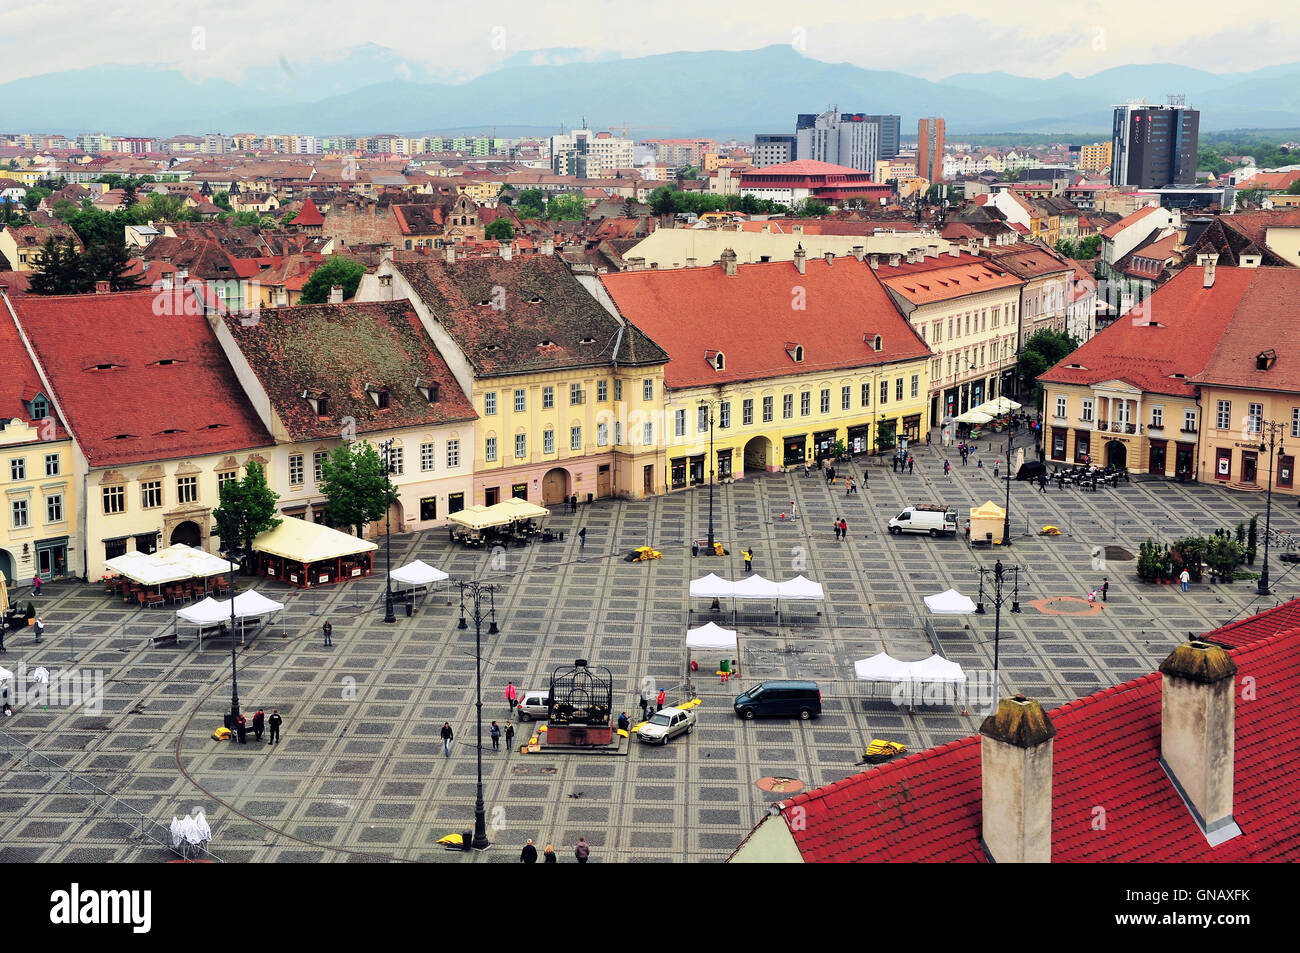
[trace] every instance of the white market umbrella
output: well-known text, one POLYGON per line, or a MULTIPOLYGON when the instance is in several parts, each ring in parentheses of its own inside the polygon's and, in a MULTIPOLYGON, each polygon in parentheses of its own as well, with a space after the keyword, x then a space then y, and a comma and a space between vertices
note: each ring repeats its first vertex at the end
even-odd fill
POLYGON ((984 402, 971 409, 998 416, 997 415, 1009 413, 1014 410, 1020 409, 1022 405, 1004 396, 1001 396, 984 402))
POLYGON ((967 424, 980 425, 988 423, 993 420, 993 416, 977 409, 971 409, 953 419, 958 423, 967 424))

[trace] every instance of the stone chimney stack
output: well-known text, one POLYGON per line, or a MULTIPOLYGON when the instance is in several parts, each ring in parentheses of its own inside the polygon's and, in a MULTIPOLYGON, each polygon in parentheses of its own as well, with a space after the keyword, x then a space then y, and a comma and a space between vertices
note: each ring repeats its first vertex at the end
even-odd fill
POLYGON ((733 277, 737 275, 737 256, 735 250, 728 247, 721 252, 720 261, 726 276, 733 277))
POLYGON ((868 258, 869 267, 873 270, 878 270, 880 262, 880 258, 879 254, 873 253, 868 258))
POLYGON ((503 260, 510 261, 512 257, 513 250, 510 241, 499 243, 499 250, 500 256, 503 260))
POLYGON ((939 257, 939 246, 936 244, 931 244, 927 246, 927 257, 934 258, 939 257))
POLYGON ((381 263, 386 262, 393 262, 394 250, 393 246, 389 244, 386 244, 381 247, 380 254, 380 259, 381 263))
POLYGON ((552 237, 547 237, 542 242, 541 250, 543 255, 554 255, 554 241, 552 237))
POLYGON ((697 265, 697 259, 694 257, 688 257, 686 260, 686 268, 695 268, 697 265))
POLYGON ((890 267, 898 267, 901 262, 901 253, 891 253, 889 257, 889 263, 890 267))
POLYGON ((996 863, 1049 863, 1051 858, 1053 758, 1055 728, 1038 701, 1019 695, 1001 699, 996 713, 986 718, 981 727, 982 839, 987 852, 996 863))
POLYGON ((333 285, 330 289, 328 299, 329 304, 341 304, 343 301, 343 287, 340 285, 333 285))
POLYGON ((863 261, 865 253, 865 248, 861 245, 852 246, 852 254, 859 262, 863 261))
POLYGON ((1218 256, 1217 254, 1207 254, 1202 256, 1204 267, 1203 284, 1203 288, 1208 289, 1213 287, 1215 279, 1215 272, 1218 256))
POLYGON ((828 266, 832 264, 835 257, 833 252, 828 251, 824 253, 824 259, 828 266))
POLYGON ((456 252, 454 244, 449 243, 445 247, 445 260, 447 264, 454 264, 456 260, 456 252))
POLYGON ((806 252, 803 248, 800 242, 796 248, 793 257, 794 264, 799 274, 805 274, 806 266, 806 252))
POLYGON ((1233 818, 1235 734, 1235 688, 1237 667, 1223 647, 1192 640, 1177 647, 1158 668, 1162 676, 1161 743, 1161 764, 1188 806, 1211 846, 1216 846, 1241 833, 1233 818))
POLYGON ((95 281, 95 294, 109 294, 111 289, 110 281, 95 281))
POLYGON ((952 245, 949 250, 950 257, 955 258, 960 258, 961 251, 959 246, 955 245, 952 245))

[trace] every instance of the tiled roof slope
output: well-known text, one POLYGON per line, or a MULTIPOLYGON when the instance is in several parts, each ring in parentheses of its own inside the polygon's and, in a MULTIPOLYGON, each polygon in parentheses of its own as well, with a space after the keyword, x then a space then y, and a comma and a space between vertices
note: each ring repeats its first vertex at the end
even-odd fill
POLYGON ((807 261, 802 276, 792 261, 739 265, 735 276, 727 276, 721 266, 683 269, 634 271, 602 276, 602 283, 624 317, 663 344, 673 359, 664 370, 667 387, 679 387, 758 379, 796 373, 859 367, 928 357, 931 352, 899 312, 869 265, 850 256, 828 263, 822 258, 807 261), (722 351, 725 364, 720 372, 706 358, 706 351, 722 351), (791 308, 795 288, 802 288, 806 310, 795 311, 791 308), (803 346, 803 363, 794 363, 787 345, 803 346), (875 352, 863 334, 882 336, 882 351, 875 352))
POLYGON ((1199 383, 1292 393, 1300 391, 1300 269, 1287 268, 1244 269, 1254 276, 1237 301, 1227 328, 1202 371, 1193 379, 1199 383), (1265 371, 1258 368, 1256 356, 1271 349, 1277 358, 1265 371))
POLYGON ((342 417, 354 418, 358 433, 475 419, 474 410, 408 301, 309 305, 260 311, 258 323, 227 322, 241 351, 261 383, 292 439, 299 440, 339 436, 342 417), (328 393, 328 415, 321 419, 302 396, 303 390, 328 393), (381 410, 365 390, 365 384, 389 388, 389 407, 381 410), (423 384, 438 383, 438 400, 430 404, 415 386, 417 376, 423 384))
MULTIPOLYGON (((0 366, 5 372, 0 373, 0 426, 16 418, 28 423, 32 421, 27 401, 45 389, 7 309, 0 303, 0 366)), ((55 425, 54 439, 66 439, 67 433, 59 423, 54 407, 50 405, 50 416, 55 425)), ((0 428, 0 444, 6 443, 6 433, 0 428)), ((0 274, 1 284, 8 273, 0 274)))
MULTIPOLYGON (((1057 729, 1053 758, 1052 861, 1125 863, 1292 862, 1300 859, 1300 817, 1295 812, 1300 786, 1293 720, 1300 701, 1300 629, 1277 630, 1289 621, 1290 613, 1273 617, 1270 637, 1229 650, 1243 678, 1269 687, 1247 702, 1238 697, 1235 716, 1234 817, 1243 834, 1212 849, 1159 763, 1161 722, 1161 677, 1157 672, 1073 702, 1048 713, 1057 729), (1105 806, 1105 826, 1095 824, 1097 805, 1105 806)), ((983 862, 980 739, 977 734, 796 796, 783 804, 781 814, 806 862, 983 862)))
POLYGON ((271 440, 246 397, 204 316, 190 315, 158 316, 153 309, 158 295, 151 291, 79 296, 28 296, 11 302, 63 409, 67 422, 92 467, 122 465, 270 446, 271 440), (110 370, 95 369, 102 364, 114 365, 110 370))
POLYGON ((1089 384, 1119 379, 1145 392, 1194 397, 1195 386, 1187 379, 1201 372, 1223 336, 1241 296, 1259 269, 1216 268, 1214 287, 1203 289, 1203 268, 1187 268, 1159 287, 1143 306, 1145 313, 1136 317, 1131 311, 1038 377, 1040 381, 1067 384, 1089 384))
POLYGON ((621 324, 572 275, 562 260, 549 254, 508 259, 493 257, 463 259, 452 263, 436 260, 397 260, 393 265, 469 360, 477 376, 487 377, 585 367, 608 366, 617 357, 619 365, 653 365, 666 363, 669 355, 642 332, 626 325, 617 356, 614 352, 621 324), (493 309, 492 302, 501 300, 497 288, 504 291, 505 310, 493 309))

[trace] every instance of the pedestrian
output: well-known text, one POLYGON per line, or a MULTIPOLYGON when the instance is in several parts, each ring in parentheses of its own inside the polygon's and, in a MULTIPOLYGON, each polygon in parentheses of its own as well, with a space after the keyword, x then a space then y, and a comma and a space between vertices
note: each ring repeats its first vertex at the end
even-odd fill
POLYGON ((499 751, 499 747, 501 735, 502 734, 501 729, 496 721, 492 721, 490 728, 490 735, 494 751, 499 751))
POLYGON ((440 735, 444 743, 444 754, 445 758, 449 758, 452 743, 454 736, 452 729, 449 722, 445 722, 441 730, 440 735))
POLYGON ((641 718, 643 722, 648 718, 648 704, 643 691, 639 697, 639 704, 641 711, 641 718))
POLYGON ((282 719, 277 709, 273 709, 272 714, 267 721, 269 729, 269 744, 278 744, 280 740, 280 728, 282 723, 282 719))
POLYGON ((999 558, 995 563, 994 571, 995 581, 1000 583, 1003 579, 1004 573, 1004 568, 999 558))
POLYGON ((838 521, 833 521, 833 528, 836 540, 840 539, 840 530, 838 521))
POLYGON ((557 863, 557 860, 552 844, 547 844, 543 852, 543 859, 544 863, 557 863))
POLYGON ((946 460, 944 462, 943 471, 945 476, 950 475, 951 466, 950 461, 946 460))
POLYGON ((896 454, 891 459, 891 464, 893 472, 898 473, 898 468, 899 460, 896 454))
POLYGON ((657 694, 656 703, 656 711, 661 711, 666 702, 666 691, 661 688, 657 694))
MULTIPOLYGON (((34 623, 33 629, 34 633, 34 639, 36 643, 40 643, 42 641, 45 628, 43 621, 39 618, 37 618, 34 623)), ((3 622, 0 622, 0 627, 3 627, 3 622)))
POLYGON ((520 862, 530 864, 537 862, 538 853, 533 843, 532 839, 528 839, 524 847, 521 852, 520 858, 520 862))
POLYGON ((742 553, 744 561, 745 572, 747 573, 752 571, 752 563, 753 557, 752 548, 747 548, 742 553))
POLYGON ((841 517, 839 524, 840 533, 841 539, 846 540, 848 531, 847 522, 841 517))
POLYGON ((585 548, 585 542, 587 531, 585 527, 580 529, 578 534, 580 545, 580 552, 585 548))
POLYGON ((587 863, 590 853, 590 849, 587 843, 583 837, 579 837, 575 850, 575 856, 579 864, 583 864, 587 863))
POLYGON ((511 722, 507 720, 505 727, 504 733, 506 748, 509 753, 514 750, 514 741, 515 731, 511 722))
POLYGON ((239 743, 246 744, 247 726, 247 719, 241 712, 236 720, 236 729, 239 743))
POLYGON ((963 467, 966 466, 968 461, 968 450, 964 447, 963 447, 960 454, 963 467))
POLYGON ((796 501, 791 500, 790 505, 790 514, 792 519, 798 518, 798 513, 796 501))
POLYGON ((512 718, 517 704, 518 695, 517 691, 512 682, 508 682, 507 688, 505 692, 505 696, 512 718))
POLYGON ((324 647, 332 647, 332 632, 333 630, 331 622, 326 620, 322 628, 324 639, 324 647))
POLYGON ((1189 586, 1190 576, 1187 570, 1185 568, 1178 577, 1181 584, 1181 588, 1183 592, 1189 591, 1189 586))
POLYGON ((1097 593, 1095 589, 1089 591, 1087 598, 1088 603, 1095 603, 1096 599, 1097 593))
POLYGON ((0 653, 7 653, 7 649, 4 644, 4 638, 5 626, 3 620, 0 620, 0 653))
POLYGON ((982 469, 983 467, 983 463, 981 458, 977 462, 977 468, 982 469))
POLYGON ((253 718, 252 724, 256 740, 261 743, 265 725, 265 714, 263 709, 259 708, 256 712, 253 718))
POLYGON ((931 432, 927 429, 925 437, 927 446, 932 445, 932 437, 931 432))
POLYGON ((847 496, 852 494, 853 490, 853 482, 852 477, 848 477, 845 484, 846 490, 845 495, 847 496))
POLYGON ((626 712, 622 712, 617 721, 617 728, 621 731, 627 731, 630 726, 630 720, 626 712))
POLYGON ((915 462, 914 458, 909 453, 908 460, 908 471, 911 475, 914 471, 915 462))
POLYGON ((993 474, 996 480, 999 478, 1000 463, 1000 459, 994 461, 995 462, 993 466, 993 474))
POLYGON ((1040 493, 1046 494, 1047 479, 1045 474, 1039 473, 1038 480, 1040 491, 1040 493))
POLYGON ((43 583, 38 573, 33 579, 33 583, 32 592, 33 596, 39 597, 43 583))
POLYGON ((1104 578, 1101 590, 1103 602, 1107 602, 1108 588, 1108 579, 1104 578))

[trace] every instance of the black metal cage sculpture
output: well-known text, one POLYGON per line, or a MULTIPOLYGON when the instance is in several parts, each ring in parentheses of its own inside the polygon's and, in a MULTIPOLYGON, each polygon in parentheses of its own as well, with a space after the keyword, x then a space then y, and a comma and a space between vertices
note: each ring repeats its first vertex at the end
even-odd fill
POLYGON ((551 676, 550 687, 549 724, 575 726, 607 726, 611 723, 612 709, 612 673, 605 667, 590 668, 585 659, 578 659, 573 667, 555 669, 551 676))

